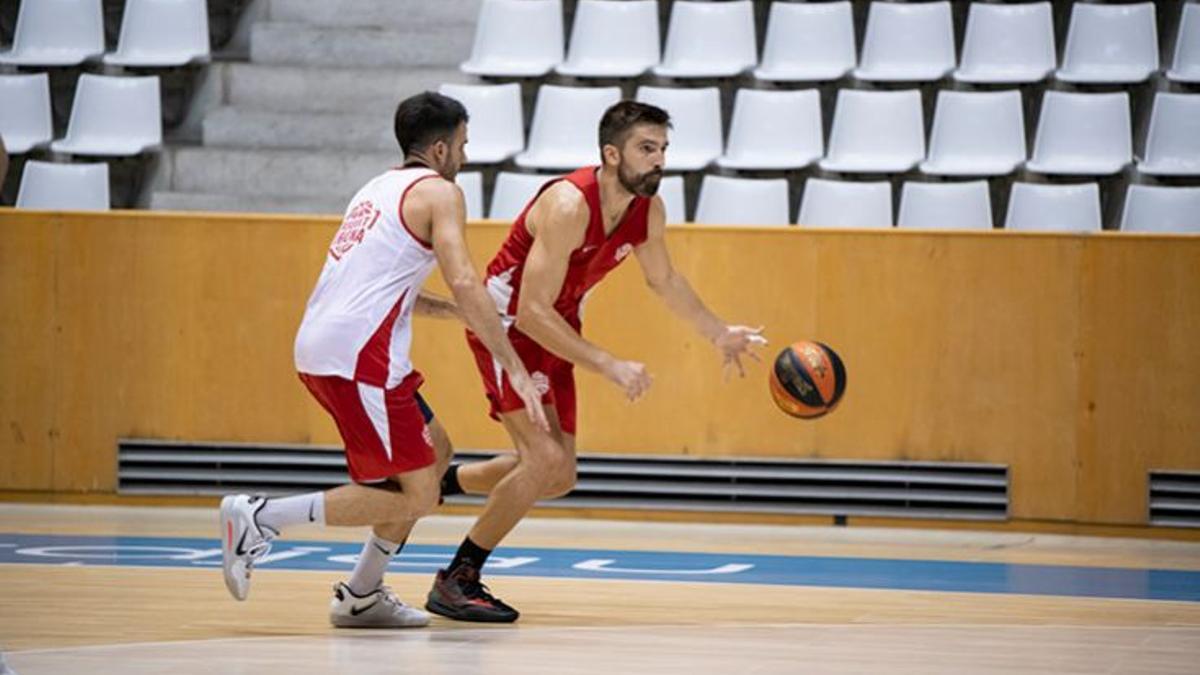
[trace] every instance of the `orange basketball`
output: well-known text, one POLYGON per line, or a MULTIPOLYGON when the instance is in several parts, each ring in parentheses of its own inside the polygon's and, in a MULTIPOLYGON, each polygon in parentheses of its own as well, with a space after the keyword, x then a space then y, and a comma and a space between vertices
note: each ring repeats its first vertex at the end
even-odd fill
POLYGON ((795 417, 810 419, 819 417, 833 410, 837 405, 845 391, 846 381, 845 368, 839 356, 828 346, 820 342, 801 341, 784 348, 777 357, 770 375, 770 390, 776 404, 784 412, 795 417))

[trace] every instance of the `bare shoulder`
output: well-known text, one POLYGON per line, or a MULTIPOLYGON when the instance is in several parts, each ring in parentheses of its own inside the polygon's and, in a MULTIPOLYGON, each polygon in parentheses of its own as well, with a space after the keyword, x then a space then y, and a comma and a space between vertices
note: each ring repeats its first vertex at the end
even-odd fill
POLYGON ((411 185, 406 201, 412 200, 418 205, 429 207, 441 204, 446 204, 463 199, 463 193, 460 187, 455 183, 437 175, 433 175, 419 180, 411 185))
POLYGON ((578 188, 566 181, 559 181, 545 190, 535 201, 526 219, 526 226, 530 233, 536 237, 543 231, 566 232, 585 231, 590 218, 590 212, 585 198, 578 188))

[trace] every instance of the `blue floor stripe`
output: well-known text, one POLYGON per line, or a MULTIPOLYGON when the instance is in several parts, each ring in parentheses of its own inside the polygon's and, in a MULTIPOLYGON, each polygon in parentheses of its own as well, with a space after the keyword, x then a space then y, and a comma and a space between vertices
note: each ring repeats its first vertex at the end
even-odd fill
MULTIPOLYGON (((493 554, 486 571, 490 575, 537 577, 682 581, 904 590, 1036 595, 1200 602, 1200 571, 1017 564, 1006 563, 858 558, 505 547, 493 554)), ((220 565, 220 543, 214 539, 186 538, 73 536, 0 534, 0 563, 63 565, 114 565, 136 567, 215 568, 220 565)), ((342 542, 276 541, 271 558, 259 566, 263 569, 350 571, 362 545, 342 542)), ((392 572, 433 572, 451 559, 453 547, 410 544, 390 566, 392 572)))

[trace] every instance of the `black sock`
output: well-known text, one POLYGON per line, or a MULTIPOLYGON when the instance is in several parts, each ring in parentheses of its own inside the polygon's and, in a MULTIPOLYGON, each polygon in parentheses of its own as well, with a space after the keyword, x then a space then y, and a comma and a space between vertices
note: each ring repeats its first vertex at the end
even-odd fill
POLYGON ((464 564, 468 564, 472 566, 477 570, 481 570, 492 551, 481 547, 474 543, 468 535, 464 540, 457 551, 453 560, 447 571, 452 571, 464 564))
POLYGON ((461 465, 457 464, 453 464, 448 467, 441 480, 441 492, 442 496, 456 495, 465 493, 458 480, 458 470, 461 465))

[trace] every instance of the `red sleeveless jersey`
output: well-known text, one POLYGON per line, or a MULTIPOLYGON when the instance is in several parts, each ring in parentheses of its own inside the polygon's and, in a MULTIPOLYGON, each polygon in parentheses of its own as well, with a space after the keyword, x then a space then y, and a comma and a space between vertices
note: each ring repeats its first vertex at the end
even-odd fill
POLYGON ((487 267, 487 288, 504 320, 507 329, 515 319, 525 262, 533 243, 533 238, 526 227, 527 213, 542 193, 558 181, 566 181, 578 188, 588 204, 590 215, 584 240, 570 255, 569 264, 560 292, 554 304, 556 310, 578 330, 580 326, 579 311, 581 302, 588 292, 647 238, 647 218, 652 198, 635 197, 618 225, 609 236, 605 236, 596 166, 579 169, 563 177, 546 182, 518 216, 500 250, 487 267))

